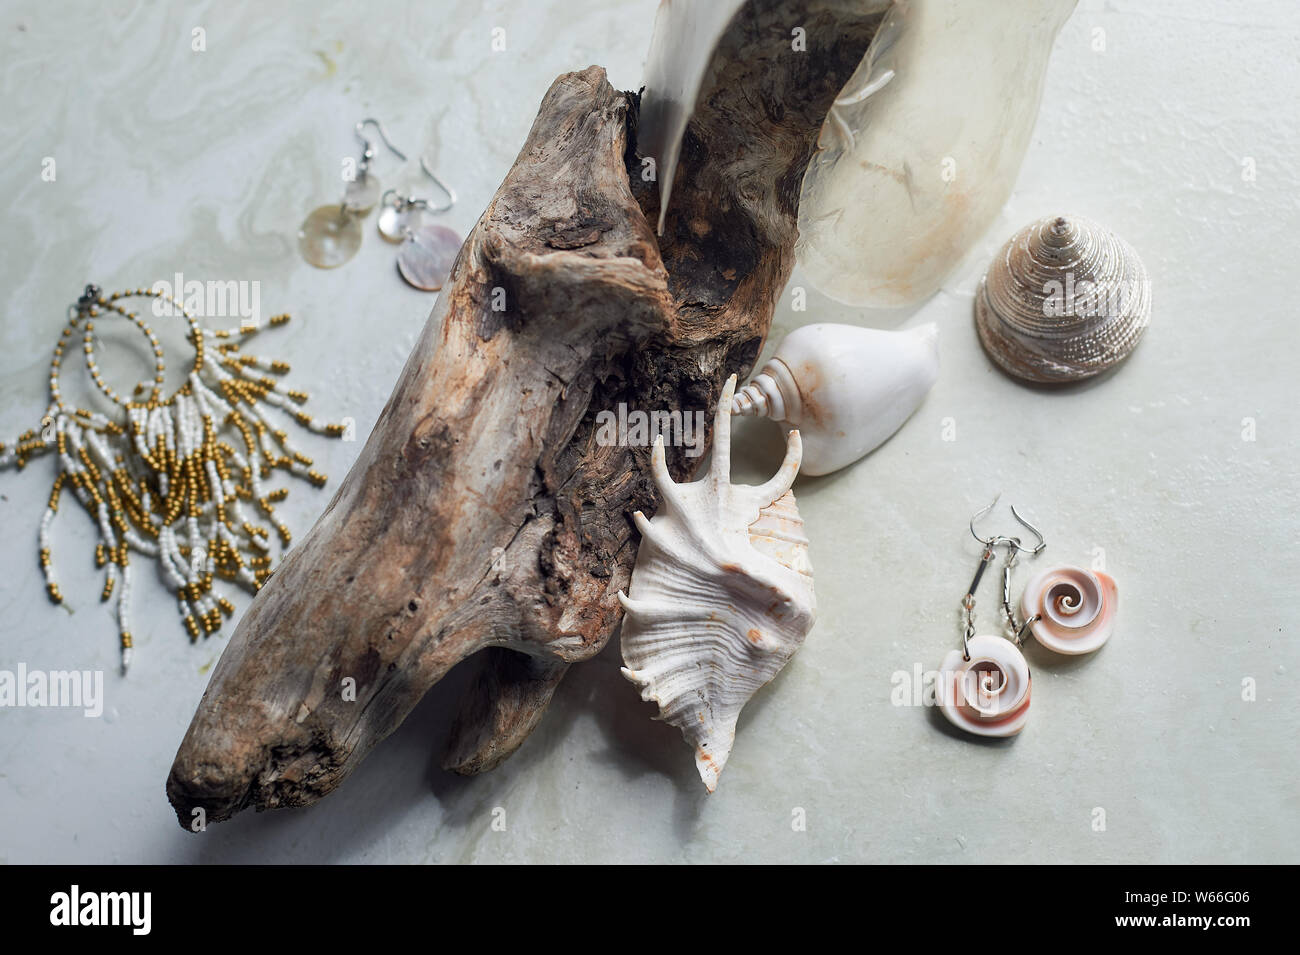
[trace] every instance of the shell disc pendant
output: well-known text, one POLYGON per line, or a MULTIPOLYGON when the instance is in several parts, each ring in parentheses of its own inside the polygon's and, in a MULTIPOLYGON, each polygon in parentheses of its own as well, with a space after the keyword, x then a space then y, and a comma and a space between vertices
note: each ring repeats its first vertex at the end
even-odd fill
POLYGON ((381 199, 383 207, 377 219, 377 229, 384 241, 396 244, 403 242, 412 232, 423 226, 428 206, 426 202, 415 198, 402 196, 394 190, 390 190, 381 199))
POLYGON ((347 203, 340 205, 334 204, 318 207, 307 216, 298 232, 298 244, 301 255, 310 264, 318 268, 329 269, 343 265, 356 255, 362 241, 362 228, 360 218, 347 203))
POLYGON ((430 225, 407 231, 397 254, 397 267, 403 279, 413 287, 427 291, 439 291, 445 283, 454 264, 462 243, 460 238, 452 229, 438 225, 430 225))
POLYGON ((362 218, 366 217, 379 201, 380 197, 380 182, 376 176, 364 171, 359 171, 356 177, 347 183, 344 191, 343 204, 349 211, 362 218))

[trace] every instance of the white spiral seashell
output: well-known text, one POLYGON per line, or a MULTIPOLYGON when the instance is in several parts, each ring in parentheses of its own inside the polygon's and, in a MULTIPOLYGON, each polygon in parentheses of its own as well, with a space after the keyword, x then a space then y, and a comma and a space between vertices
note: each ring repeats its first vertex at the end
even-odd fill
POLYGON ((1112 635, 1118 604, 1117 583, 1107 574, 1074 567, 1055 567, 1039 573, 1026 586, 1021 602, 1021 610, 1026 620, 1039 616, 1030 626, 1035 638, 1047 648, 1060 653, 1074 655, 1089 653, 1101 647, 1112 635))
POLYGON ((1131 245, 1096 223, 1079 217, 1058 216, 1041 219, 1015 234, 995 257, 976 294, 974 319, 985 350, 1003 370, 1016 377, 1033 382, 1052 383, 1073 381, 1101 373, 1127 358, 1141 338, 1150 318, 1151 294, 1147 271, 1131 245))
POLYGON ((826 323, 803 326, 789 333, 757 376, 736 394, 732 407, 734 414, 767 417, 801 432, 804 450, 802 469, 808 475, 824 475, 849 465, 882 444, 916 411, 938 376, 937 327, 933 322, 900 332, 826 323))
POLYGON ((642 699, 658 703, 662 719, 679 728, 695 753, 697 769, 711 793, 731 751, 739 712, 755 692, 775 676, 803 642, 816 617, 807 541, 791 489, 802 456, 799 431, 789 433, 785 460, 776 475, 760 487, 730 483, 730 412, 736 382, 733 375, 724 388, 715 421, 711 472, 700 481, 676 485, 668 474, 662 440, 657 438, 652 454, 653 475, 662 501, 658 513, 649 521, 639 510, 633 516, 643 537, 627 596, 619 594, 626 612, 621 637, 625 676, 640 687, 642 699))
POLYGON ((970 659, 966 660, 960 648, 949 652, 942 663, 936 688, 936 697, 940 710, 953 725, 973 734, 992 737, 1008 737, 1020 733, 1026 721, 1031 697, 1031 675, 1023 654, 1012 642, 999 636, 981 635, 969 639, 968 646, 970 659))

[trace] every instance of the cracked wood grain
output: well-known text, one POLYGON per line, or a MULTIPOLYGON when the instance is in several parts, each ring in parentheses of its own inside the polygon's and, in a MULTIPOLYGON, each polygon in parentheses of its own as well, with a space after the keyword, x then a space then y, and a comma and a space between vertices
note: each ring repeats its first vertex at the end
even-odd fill
MULTIPOLYGON (((310 804, 333 790, 455 664, 484 650, 453 730, 445 765, 463 774, 490 770, 517 749, 538 722, 568 666, 599 653, 622 618, 616 593, 627 586, 638 542, 630 513, 656 508, 647 449, 598 444, 595 415, 625 401, 630 409, 713 410, 727 374, 746 375, 757 357, 793 263, 799 186, 830 103, 857 65, 881 18, 846 0, 752 0, 728 26, 686 134, 664 235, 656 238, 658 192, 640 179, 636 143, 638 96, 613 90, 599 67, 562 75, 550 88, 514 165, 469 236, 372 434, 323 515, 254 599, 221 658, 171 768, 166 791, 185 829, 199 807, 214 822, 242 810, 310 804), (791 25, 807 29, 809 51, 790 50, 791 25), (355 701, 341 691, 348 678, 356 682, 355 701)), ((671 448, 668 463, 675 479, 687 479, 697 460, 671 448)))

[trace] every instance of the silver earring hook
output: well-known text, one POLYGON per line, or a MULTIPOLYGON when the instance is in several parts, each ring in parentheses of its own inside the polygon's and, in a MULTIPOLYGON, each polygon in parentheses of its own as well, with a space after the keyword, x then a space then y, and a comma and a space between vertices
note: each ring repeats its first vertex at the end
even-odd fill
POLYGON ((983 538, 975 531, 974 524, 985 516, 996 506, 1001 496, 1000 491, 992 502, 972 516, 968 526, 973 537, 979 542, 987 547, 994 547, 1000 545, 1005 545, 1012 548, 1016 551, 1023 551, 1035 556, 1041 553, 1046 547, 1045 539, 1039 530, 1033 525, 1022 517, 1012 504, 1011 508, 1013 515, 1018 522, 1034 534, 1038 541, 1036 547, 1028 548, 1023 546, 1020 538, 1000 535, 988 538, 983 538))
POLYGON ((434 207, 425 202, 426 209, 431 212, 438 213, 449 210, 455 205, 457 198, 456 191, 441 180, 428 164, 424 156, 420 156, 420 164, 422 169, 437 185, 445 194, 448 200, 446 205, 434 207))
POLYGON ((391 205, 400 211, 416 208, 433 213, 445 212, 453 207, 457 200, 456 192, 442 181, 430 167, 422 155, 420 162, 421 168, 439 187, 447 195, 448 201, 445 205, 435 206, 425 198, 413 196, 403 196, 397 189, 391 188, 385 191, 381 197, 380 204, 386 206, 391 205))
POLYGON ((1012 504, 1011 509, 1013 515, 1017 521, 1033 533, 1038 540, 1038 544, 1033 549, 1025 548, 1019 548, 1035 556, 1041 553, 1046 547, 1046 542, 1041 532, 1033 525, 1021 516, 1012 504))
POLYGON ((975 531, 974 524, 985 516, 996 506, 1001 496, 1000 491, 990 504, 983 508, 971 517, 968 526, 973 537, 987 548, 991 548, 1001 545, 1006 545, 1016 549, 1020 549, 1020 542, 1018 538, 1002 536, 995 536, 987 538, 983 538, 975 531))
POLYGON ((364 130, 367 125, 373 125, 377 131, 385 146, 402 161, 406 161, 406 155, 393 144, 389 137, 383 124, 377 118, 369 117, 357 122, 354 128, 356 136, 363 146, 363 155, 367 160, 374 156, 373 143, 365 134, 364 130))
POLYGON ((961 602, 965 617, 962 644, 964 661, 970 661, 969 641, 975 636, 974 616, 975 595, 982 577, 993 560, 997 546, 1004 544, 1007 548, 1002 570, 1002 607, 1013 636, 1011 640, 1017 647, 1022 646, 1025 634, 1042 615, 1036 615, 1018 623, 1011 599, 1011 575, 1020 551, 1036 556, 1046 548, 1045 539, 1039 530, 1019 514, 1013 505, 1011 509, 1016 520, 1035 535, 1038 542, 1034 548, 1024 547, 1019 537, 995 536, 983 539, 976 531, 974 525, 994 508, 1000 499, 1000 491, 992 502, 972 516, 968 525, 972 536, 984 546, 976 572, 961 602))

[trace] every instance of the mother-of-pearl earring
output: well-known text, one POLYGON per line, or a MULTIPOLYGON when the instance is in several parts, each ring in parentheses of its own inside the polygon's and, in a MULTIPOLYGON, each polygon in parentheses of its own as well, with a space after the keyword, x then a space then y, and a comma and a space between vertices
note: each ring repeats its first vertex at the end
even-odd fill
POLYGON ((375 207, 380 197, 380 182, 369 170, 375 156, 374 143, 363 134, 367 124, 375 127, 385 145, 400 159, 406 161, 406 156, 391 143, 383 126, 377 119, 367 118, 354 125, 355 133, 363 148, 353 178, 348 180, 340 203, 323 205, 315 209, 306 217, 298 231, 299 252, 309 264, 322 269, 336 268, 354 257, 360 246, 362 238, 361 220, 375 207))
POLYGON ((377 222, 378 231, 387 242, 400 243, 397 258, 397 268, 403 279, 413 287, 427 291, 438 291, 446 281, 462 243, 460 236, 449 228, 439 225, 424 225, 424 215, 445 212, 453 207, 457 199, 455 191, 443 182, 421 156, 420 167, 448 197, 445 204, 434 206, 427 199, 401 195, 395 190, 389 189, 380 200, 383 207, 377 222))

